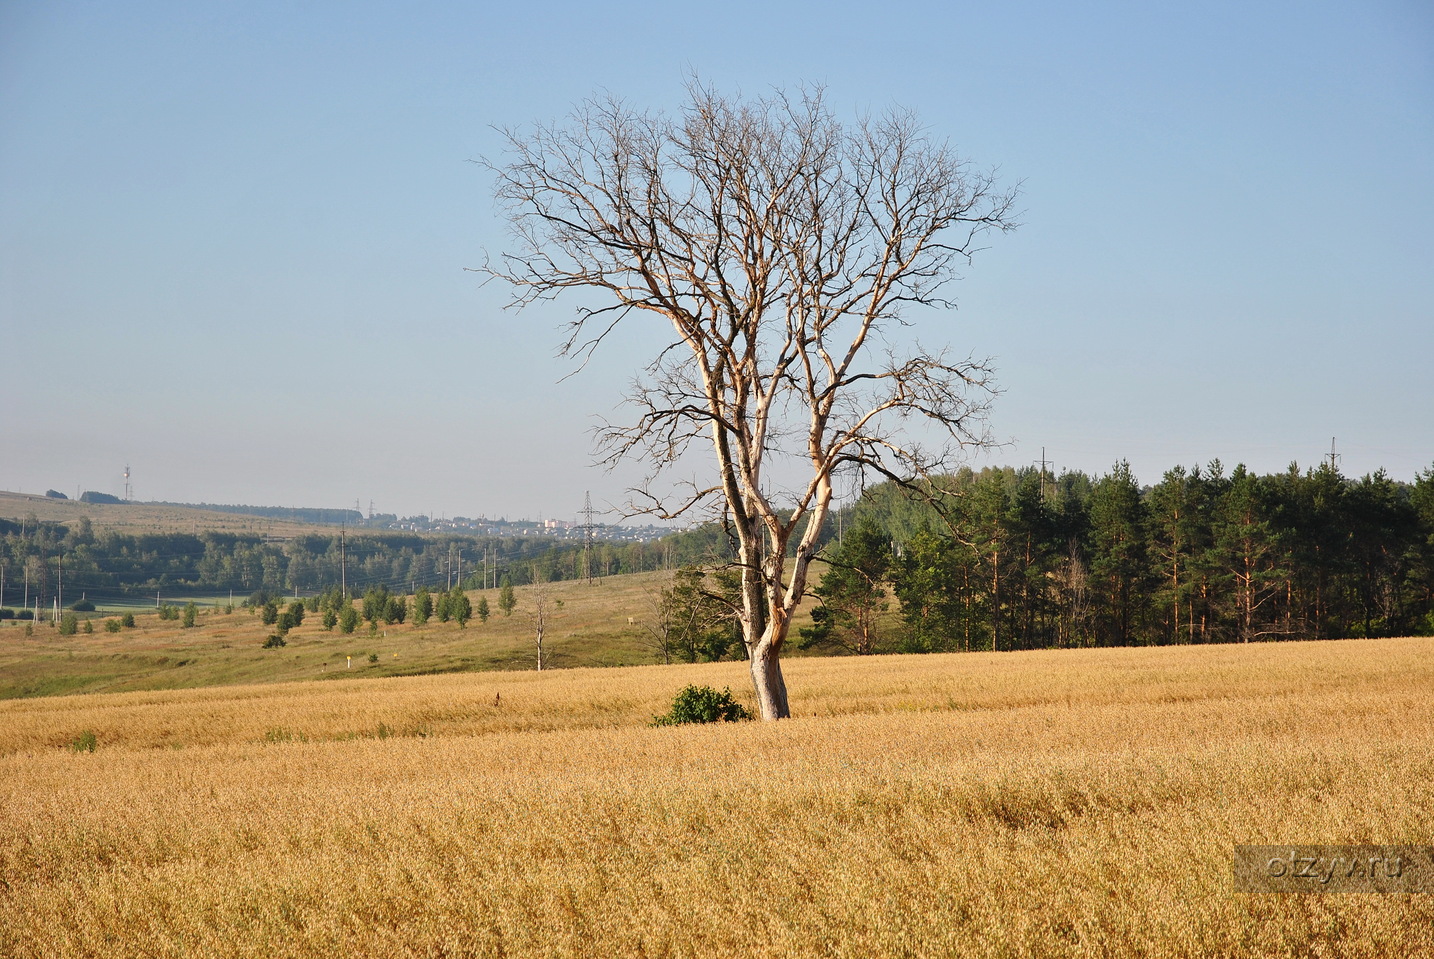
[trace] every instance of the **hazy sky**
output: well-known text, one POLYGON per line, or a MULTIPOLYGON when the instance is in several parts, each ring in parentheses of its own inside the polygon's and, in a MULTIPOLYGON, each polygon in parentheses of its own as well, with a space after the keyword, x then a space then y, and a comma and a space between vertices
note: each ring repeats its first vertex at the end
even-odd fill
POLYGON ((919 316, 921 340, 995 359, 1002 388, 990 426, 1013 444, 976 462, 1027 465, 1041 458, 1097 474, 1124 457, 1144 483, 1176 464, 1242 461, 1262 472, 1316 463, 1336 436, 1346 474, 1383 467, 1400 480, 1434 464, 1434 12, 1426 0, 1163 3, 632 3, 12 2, 0 3, 0 489, 121 492, 127 462, 137 499, 375 508, 382 512, 572 518, 590 489, 596 505, 619 500, 632 475, 590 467, 593 417, 613 414, 653 334, 635 327, 577 377, 553 354, 572 304, 505 313, 505 293, 466 271, 506 245, 480 156, 501 156, 494 128, 556 118, 598 89, 659 109, 678 106, 691 71, 729 93, 822 81, 843 116, 900 103, 977 163, 1023 184, 1021 230, 995 239, 953 291, 960 310, 919 316))

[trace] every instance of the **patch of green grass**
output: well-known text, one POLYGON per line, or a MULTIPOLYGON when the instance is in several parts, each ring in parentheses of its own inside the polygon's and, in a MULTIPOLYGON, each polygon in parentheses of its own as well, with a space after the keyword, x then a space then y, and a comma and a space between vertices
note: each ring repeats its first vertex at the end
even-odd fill
MULTIPOLYGON (((137 617, 138 629, 63 637, 47 625, 36 626, 34 637, 25 637, 22 626, 0 623, 0 699, 87 693, 177 689, 322 679, 394 677, 476 671, 529 671, 536 667, 530 586, 517 587, 518 607, 510 618, 495 613, 486 624, 474 619, 463 629, 452 623, 386 625, 361 638, 323 629, 317 616, 286 634, 287 647, 261 649, 270 630, 249 610, 204 612, 195 628, 182 629, 178 621, 162 621, 152 613, 137 617), (348 655, 354 656, 353 668, 346 668, 348 655)), ((547 584, 551 600, 563 602, 550 616, 544 647, 545 668, 646 665, 658 662, 645 625, 655 594, 669 582, 671 574, 645 573, 608 577, 593 585, 572 581, 547 584)), ((484 596, 496 607, 495 591, 469 593, 474 603, 484 596)))

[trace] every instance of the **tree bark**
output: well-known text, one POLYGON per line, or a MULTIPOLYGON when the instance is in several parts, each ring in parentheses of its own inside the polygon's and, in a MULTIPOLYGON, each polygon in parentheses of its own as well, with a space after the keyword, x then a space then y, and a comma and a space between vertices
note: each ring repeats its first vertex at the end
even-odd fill
POLYGON ((786 688, 782 673, 779 655, 780 646, 771 642, 769 634, 751 651, 750 670, 762 717, 769 720, 782 719, 791 717, 786 688))

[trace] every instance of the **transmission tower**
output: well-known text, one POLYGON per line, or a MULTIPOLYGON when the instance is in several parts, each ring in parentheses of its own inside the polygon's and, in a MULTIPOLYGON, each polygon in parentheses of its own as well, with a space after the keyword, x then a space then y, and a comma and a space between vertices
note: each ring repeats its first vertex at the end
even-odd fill
MULTIPOLYGON (((1053 467, 1054 463, 1046 458, 1046 449, 1042 446, 1041 453, 1041 459, 1035 463, 1040 466, 1040 498, 1043 504, 1046 500, 1046 478, 1048 474, 1048 467, 1053 467)), ((1050 475, 1054 478, 1053 471, 1050 475)))
POLYGON ((132 492, 130 480, 131 474, 130 466, 127 463, 124 470, 124 501, 129 502, 132 498, 132 492))
POLYGON ((592 548, 594 539, 595 525, 593 521, 594 510, 591 504, 590 491, 585 493, 585 502, 582 512, 583 522, 579 525, 583 535, 583 574, 585 581, 590 583, 592 579, 592 548))

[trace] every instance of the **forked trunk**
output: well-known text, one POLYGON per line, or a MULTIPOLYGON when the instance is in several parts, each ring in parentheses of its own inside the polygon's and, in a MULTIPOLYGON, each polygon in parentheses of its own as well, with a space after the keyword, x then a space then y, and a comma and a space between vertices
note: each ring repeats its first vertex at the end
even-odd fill
POLYGON ((772 645, 767 636, 751 651, 750 662, 751 673, 762 719, 771 720, 790 718, 787 692, 782 674, 779 655, 779 648, 772 645))

